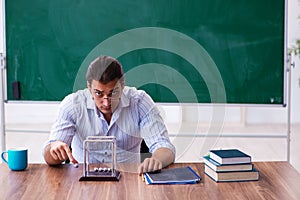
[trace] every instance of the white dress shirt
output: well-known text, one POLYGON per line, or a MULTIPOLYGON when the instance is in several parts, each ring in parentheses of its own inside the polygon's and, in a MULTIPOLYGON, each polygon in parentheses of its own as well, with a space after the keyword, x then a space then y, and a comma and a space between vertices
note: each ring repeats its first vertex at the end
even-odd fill
MULTIPOLYGON (((151 154, 157 149, 163 147, 170 149, 175 154, 175 148, 171 143, 169 139, 167 130, 161 117, 158 109, 150 96, 143 91, 132 87, 125 86, 118 106, 112 116, 110 124, 108 124, 101 112, 97 109, 89 89, 80 90, 67 96, 61 103, 57 119, 51 129, 49 140, 45 143, 44 148, 52 141, 59 140, 64 142, 71 146, 73 155, 79 162, 83 162, 83 141, 89 136, 115 136, 117 147, 117 162, 123 162, 140 163, 140 145, 143 138, 149 148, 151 154)), ((91 150, 91 159, 95 162, 111 162, 111 153, 105 145, 95 147, 95 151, 91 150)))

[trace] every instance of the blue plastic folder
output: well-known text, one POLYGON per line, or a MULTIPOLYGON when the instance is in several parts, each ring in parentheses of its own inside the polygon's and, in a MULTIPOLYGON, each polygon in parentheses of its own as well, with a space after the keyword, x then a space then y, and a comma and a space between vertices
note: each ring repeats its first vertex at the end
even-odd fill
POLYGON ((159 172, 157 172, 151 173, 153 172, 144 173, 145 182, 148 184, 195 184, 201 181, 201 177, 189 166, 182 168, 176 168, 164 169, 159 172))

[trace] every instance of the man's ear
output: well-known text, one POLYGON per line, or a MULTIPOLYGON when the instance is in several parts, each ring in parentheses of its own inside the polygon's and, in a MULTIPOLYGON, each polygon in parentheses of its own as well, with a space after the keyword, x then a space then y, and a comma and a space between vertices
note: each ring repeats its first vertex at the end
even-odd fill
POLYGON ((119 80, 122 90, 124 89, 125 85, 125 77, 123 75, 123 78, 122 76, 120 80, 119 80))
POLYGON ((121 82, 121 86, 122 90, 123 90, 125 86, 125 82, 121 82))
POLYGON ((87 87, 90 92, 92 96, 92 99, 94 99, 91 89, 91 84, 89 84, 88 80, 87 82, 87 87))

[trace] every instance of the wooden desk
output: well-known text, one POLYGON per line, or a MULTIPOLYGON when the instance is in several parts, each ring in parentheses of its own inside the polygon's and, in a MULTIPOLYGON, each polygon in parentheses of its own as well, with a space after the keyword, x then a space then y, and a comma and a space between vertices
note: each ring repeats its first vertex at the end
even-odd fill
POLYGON ((253 164, 260 172, 260 180, 249 182, 238 182, 216 183, 204 174, 204 167, 203 163, 185 164, 175 164, 170 167, 181 167, 189 165, 198 172, 202 179, 199 184, 187 185, 146 185, 137 174, 125 172, 122 172, 122 176, 119 182, 79 182, 78 180, 82 174, 82 166, 75 168, 71 165, 64 165, 57 167, 50 167, 45 164, 30 164, 26 171, 18 172, 14 172, 9 170, 6 164, 0 164, 0 199, 56 199, 54 200, 63 199, 121 199, 178 199, 182 200, 191 199, 240 199, 278 199, 283 200, 300 199, 300 175, 288 162, 258 162, 253 164))

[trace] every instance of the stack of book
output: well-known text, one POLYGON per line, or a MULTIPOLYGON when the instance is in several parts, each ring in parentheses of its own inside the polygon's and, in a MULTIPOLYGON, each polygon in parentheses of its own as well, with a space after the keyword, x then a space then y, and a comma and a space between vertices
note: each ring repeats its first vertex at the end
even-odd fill
POLYGON ((235 181, 251 181, 259 179, 259 173, 257 169, 255 169, 250 156, 243 152, 237 149, 225 149, 223 150, 210 150, 209 155, 204 157, 205 170, 203 171, 211 178, 216 182, 235 181))

